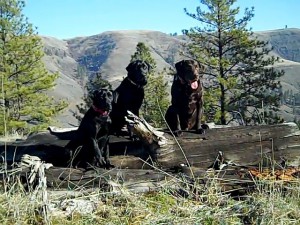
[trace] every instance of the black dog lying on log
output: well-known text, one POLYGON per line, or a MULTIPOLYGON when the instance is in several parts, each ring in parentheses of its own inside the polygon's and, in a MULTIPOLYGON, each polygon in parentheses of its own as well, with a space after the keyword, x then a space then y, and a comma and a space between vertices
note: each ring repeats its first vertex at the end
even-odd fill
POLYGON ((74 138, 64 147, 70 149, 72 153, 71 165, 77 167, 81 167, 86 168, 89 166, 94 164, 94 159, 96 159, 96 165, 103 167, 108 168, 112 167, 109 160, 109 148, 108 144, 111 121, 109 117, 109 114, 112 108, 113 95, 111 91, 106 89, 95 90, 92 97, 93 104, 90 108, 85 114, 76 133, 74 138))
POLYGON ((166 122, 167 122, 171 130, 176 132, 174 134, 180 135, 180 130, 196 130, 197 133, 202 133, 205 131, 202 129, 206 129, 209 127, 206 125, 202 125, 201 120, 203 112, 203 89, 202 84, 199 77, 199 74, 204 71, 204 67, 197 62, 193 60, 183 60, 176 63, 175 65, 177 73, 174 77, 174 81, 171 87, 171 105, 168 109, 165 115, 166 122))
MULTIPOLYGON (((121 83, 113 92, 114 96, 114 100, 112 106, 112 111, 110 115, 112 122, 112 133, 118 135, 122 135, 122 129, 126 124, 125 116, 126 116, 128 110, 135 114, 135 115, 139 116, 139 110, 142 104, 144 97, 144 87, 147 83, 147 74, 151 71, 151 66, 147 62, 140 60, 135 60, 129 64, 126 68, 127 72, 127 76, 121 83)), ((129 128, 129 135, 132 136, 132 135, 129 128)))

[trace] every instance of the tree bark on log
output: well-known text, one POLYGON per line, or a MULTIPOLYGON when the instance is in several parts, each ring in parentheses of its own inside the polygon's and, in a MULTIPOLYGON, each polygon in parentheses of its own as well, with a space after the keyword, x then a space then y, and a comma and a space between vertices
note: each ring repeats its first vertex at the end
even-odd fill
POLYGON ((189 164, 194 167, 207 168, 213 166, 217 159, 224 162, 242 166, 257 166, 261 163, 274 163, 273 160, 277 163, 292 166, 300 166, 300 133, 296 124, 292 123, 285 124, 253 126, 245 126, 226 128, 211 129, 207 131, 205 135, 199 135, 186 133, 181 137, 177 139, 178 145, 172 136, 167 135, 168 143, 166 146, 156 149, 158 154, 157 159, 162 166, 167 168, 182 164, 189 164), (183 155, 183 151, 186 156, 186 161, 183 155))

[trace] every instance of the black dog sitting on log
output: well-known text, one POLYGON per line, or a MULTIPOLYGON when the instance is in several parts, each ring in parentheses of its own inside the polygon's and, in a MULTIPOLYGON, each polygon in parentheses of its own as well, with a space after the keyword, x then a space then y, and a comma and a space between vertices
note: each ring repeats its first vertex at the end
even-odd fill
POLYGON ((183 60, 176 63, 175 66, 177 72, 174 78, 173 83, 171 87, 171 105, 168 109, 165 116, 166 121, 172 131, 175 131, 175 134, 180 135, 180 130, 196 130, 197 133, 202 133, 205 131, 202 129, 206 129, 209 127, 206 125, 202 125, 201 120, 203 112, 203 89, 202 84, 199 77, 200 73, 204 71, 204 67, 197 62, 193 60, 183 60))
POLYGON ((111 91, 107 89, 102 89, 94 91, 92 98, 93 104, 85 114, 76 133, 75 137, 66 145, 66 148, 71 150, 72 154, 72 160, 71 162, 72 166, 79 167, 87 168, 89 166, 94 164, 100 167, 108 168, 113 167, 110 163, 109 158, 109 148, 108 144, 111 121, 109 117, 109 114, 112 108, 113 95, 111 91))
MULTIPOLYGON (((114 96, 114 100, 112 106, 112 111, 110 115, 112 122, 112 133, 119 135, 123 134, 122 129, 126 124, 125 116, 126 116, 128 110, 135 114, 135 115, 139 116, 139 110, 142 104, 144 97, 144 87, 147 83, 147 74, 151 71, 151 66, 147 62, 140 60, 135 60, 129 64, 126 68, 127 72, 127 76, 121 83, 113 92, 114 96)), ((132 136, 129 128, 129 136, 133 137, 132 136)))

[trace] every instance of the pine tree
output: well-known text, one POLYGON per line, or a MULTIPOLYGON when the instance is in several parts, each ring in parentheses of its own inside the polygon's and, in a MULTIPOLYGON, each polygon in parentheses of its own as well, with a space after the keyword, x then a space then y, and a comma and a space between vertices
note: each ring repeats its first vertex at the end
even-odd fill
POLYGON ((131 57, 131 62, 135 60, 142 60, 146 62, 152 66, 152 71, 148 75, 147 80, 148 78, 148 82, 145 88, 145 96, 143 104, 142 103, 141 113, 145 120, 151 124, 156 127, 162 126, 165 124, 163 115, 165 113, 169 103, 168 98, 167 87, 167 83, 164 78, 168 72, 166 69, 155 75, 155 70, 157 66, 155 61, 151 55, 150 49, 143 42, 139 42, 136 47, 136 51, 131 57))
POLYGON ((43 45, 35 30, 21 12, 25 5, 24 1, 16 0, 0 0, 0 75, 1 81, 0 92, 2 101, 0 117, 0 133, 2 134, 14 130, 18 131, 21 130, 26 133, 30 129, 37 129, 47 126, 50 122, 52 117, 67 106, 66 102, 62 101, 58 101, 48 96, 45 92, 55 86, 55 81, 58 77, 58 73, 51 74, 47 71, 42 61, 43 53, 43 45))
POLYGON ((149 47, 146 46, 145 43, 141 42, 139 42, 136 47, 136 52, 131 56, 131 60, 130 62, 137 60, 142 60, 147 62, 153 69, 154 71, 156 68, 156 63, 151 54, 149 47))
POLYGON ((252 30, 247 28, 247 23, 251 20, 254 15, 254 7, 250 9, 246 8, 243 16, 239 20, 237 17, 240 11, 239 7, 233 9, 233 5, 237 0, 200 0, 202 5, 197 7, 196 14, 190 13, 185 8, 185 13, 194 19, 199 21, 200 26, 194 27, 189 30, 182 31, 192 40, 187 46, 188 52, 190 56, 207 66, 207 72, 206 77, 208 81, 206 89, 207 95, 205 99, 206 104, 205 106, 214 116, 215 121, 225 125, 228 122, 226 116, 228 112, 236 110, 244 114, 247 107, 253 107, 260 108, 263 101, 264 110, 277 112, 279 106, 281 91, 281 86, 278 80, 284 73, 283 71, 276 71, 272 66, 280 59, 268 55, 271 50, 266 42, 258 40, 253 34, 252 30), (202 6, 206 6, 207 11, 203 10, 202 6))
POLYGON ((169 71, 165 68, 164 67, 163 71, 158 72, 156 75, 150 73, 148 77, 148 83, 146 87, 145 88, 145 100, 143 105, 142 106, 143 111, 143 115, 146 121, 150 123, 155 127, 162 127, 165 125, 164 116, 165 113, 169 104, 167 89, 167 82, 166 82, 164 77, 168 75, 169 75, 169 71))

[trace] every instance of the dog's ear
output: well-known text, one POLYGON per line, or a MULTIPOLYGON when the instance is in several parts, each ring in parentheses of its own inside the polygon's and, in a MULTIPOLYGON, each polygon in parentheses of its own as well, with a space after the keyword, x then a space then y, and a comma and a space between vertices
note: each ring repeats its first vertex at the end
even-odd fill
POLYGON ((94 101, 99 92, 99 90, 94 90, 91 96, 91 99, 94 101))
POLYGON ((182 70, 183 65, 184 61, 184 60, 180 61, 175 64, 175 67, 178 73, 180 73, 182 70))

